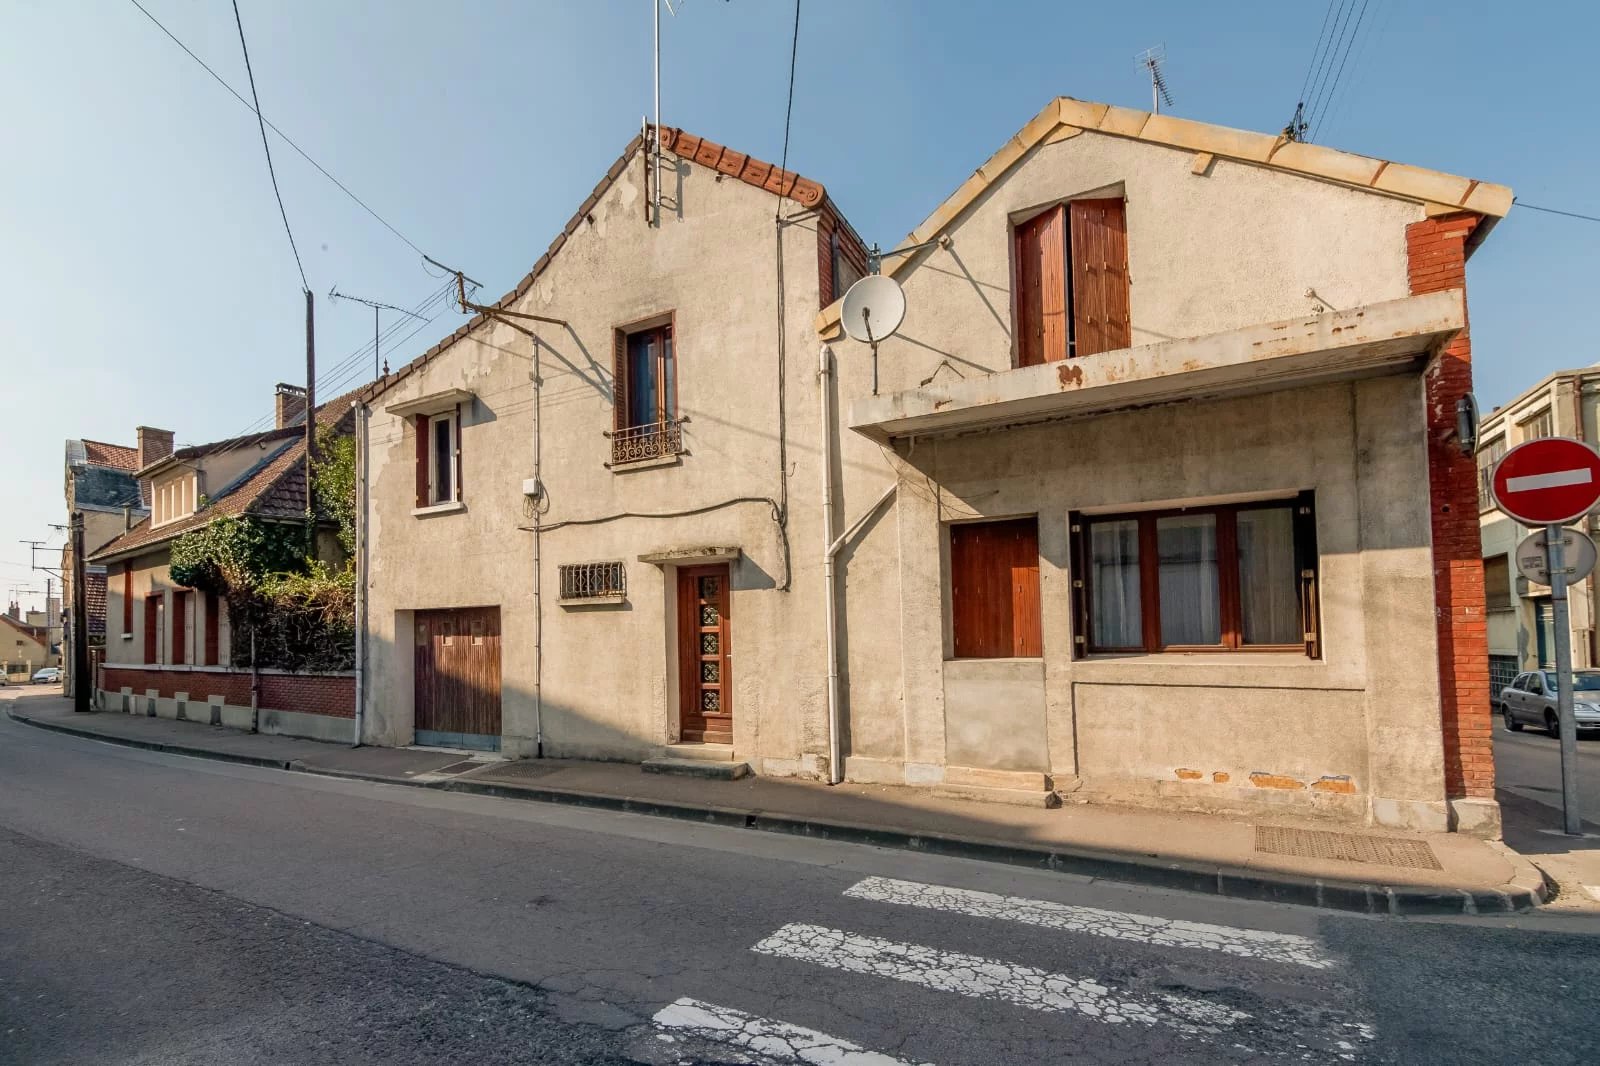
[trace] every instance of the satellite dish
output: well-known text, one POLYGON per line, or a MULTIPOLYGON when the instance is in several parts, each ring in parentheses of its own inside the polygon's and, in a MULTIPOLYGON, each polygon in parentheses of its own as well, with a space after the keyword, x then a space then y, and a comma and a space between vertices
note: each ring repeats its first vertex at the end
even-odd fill
POLYGON ((900 286, 891 278, 881 275, 869 275, 854 283, 845 295, 841 312, 841 323, 847 335, 858 341, 874 344, 893 335, 902 323, 907 307, 905 296, 900 286))

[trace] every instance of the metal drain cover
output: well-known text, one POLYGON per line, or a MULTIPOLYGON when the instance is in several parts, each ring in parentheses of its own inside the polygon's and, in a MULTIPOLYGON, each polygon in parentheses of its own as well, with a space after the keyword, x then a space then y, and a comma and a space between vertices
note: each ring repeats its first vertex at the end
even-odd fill
POLYGON ((1419 869, 1443 869, 1425 841, 1276 826, 1256 825, 1255 830, 1255 852, 1297 857, 1366 863, 1419 869))

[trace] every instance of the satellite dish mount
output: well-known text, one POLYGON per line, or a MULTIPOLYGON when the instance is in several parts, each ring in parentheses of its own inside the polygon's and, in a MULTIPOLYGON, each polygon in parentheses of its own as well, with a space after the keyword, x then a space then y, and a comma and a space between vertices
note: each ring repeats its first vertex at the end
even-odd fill
POLYGON ((845 296, 841 311, 841 324, 849 337, 868 344, 872 352, 872 394, 878 395, 878 345, 880 341, 894 335, 902 323, 906 309, 906 299, 900 286, 891 278, 878 274, 870 274, 853 284, 845 296))

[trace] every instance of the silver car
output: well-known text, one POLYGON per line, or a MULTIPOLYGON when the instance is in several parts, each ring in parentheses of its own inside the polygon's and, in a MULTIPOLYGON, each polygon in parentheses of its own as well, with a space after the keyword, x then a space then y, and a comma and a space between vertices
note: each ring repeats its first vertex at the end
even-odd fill
MULTIPOLYGON (((1500 713, 1507 729, 1518 733, 1528 724, 1540 726, 1552 737, 1559 736, 1557 708, 1557 680, 1555 671, 1540 670, 1519 674, 1511 685, 1501 690, 1498 700, 1500 713)), ((1579 670, 1573 672, 1574 719, 1577 729, 1600 729, 1600 670, 1579 670)))

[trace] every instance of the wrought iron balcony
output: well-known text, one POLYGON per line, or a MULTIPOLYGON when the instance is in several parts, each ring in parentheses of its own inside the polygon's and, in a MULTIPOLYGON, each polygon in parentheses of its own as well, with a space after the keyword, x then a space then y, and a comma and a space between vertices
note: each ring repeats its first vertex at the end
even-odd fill
POLYGON ((609 433, 612 445, 612 465, 633 463, 677 455, 683 453, 682 421, 678 420, 669 420, 660 422, 618 430, 609 433))

